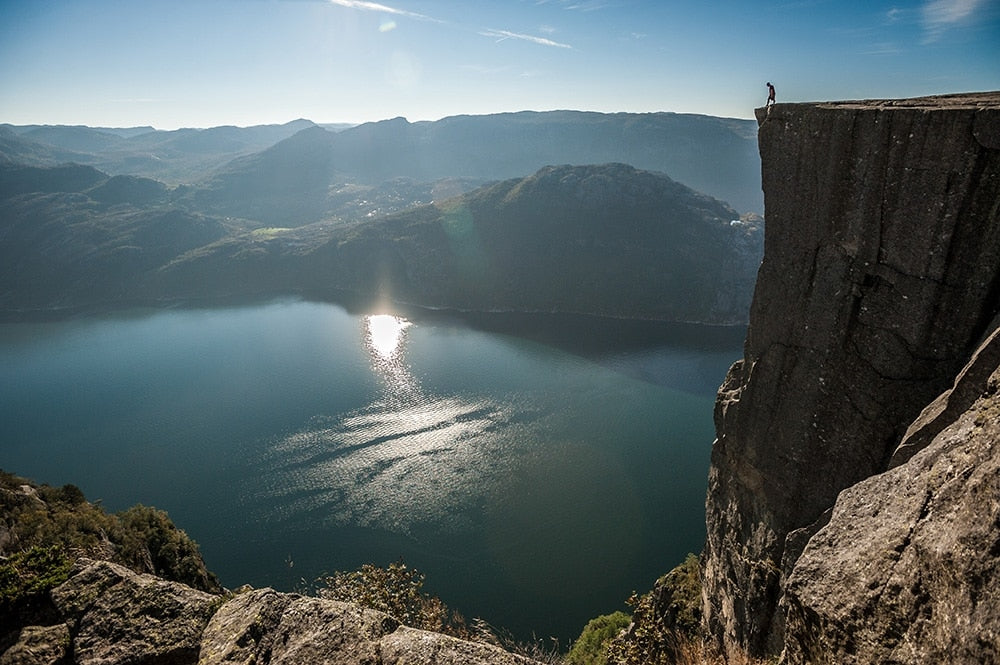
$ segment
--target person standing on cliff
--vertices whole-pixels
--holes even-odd
[[[767,100],[765,104],[765,108],[767,108],[775,103],[775,89],[771,82],[766,83],[768,90],[768,96]]]

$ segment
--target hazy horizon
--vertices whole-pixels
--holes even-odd
[[[1000,89],[1000,0],[917,0],[846,5],[832,0],[778,0],[771,2],[662,3],[649,0],[519,0],[455,3],[432,0],[233,0],[130,3],[119,0],[20,2],[0,0],[0,122],[16,125],[74,125],[115,128],[150,126],[165,129],[283,124],[302,117],[318,124],[359,124],[402,116],[415,123],[459,115],[561,110],[640,113],[673,112],[750,120],[766,98],[765,81],[774,82],[779,102],[909,97]]]
[[[716,117],[726,120],[751,121],[751,118],[739,118],[699,113],[677,112],[667,110],[634,112],[624,111],[595,111],[583,109],[553,109],[537,111],[532,109],[523,109],[519,110],[464,114],[458,113],[432,119],[412,120],[403,116],[390,116],[355,123],[317,120],[311,118],[299,117],[284,121],[237,125],[232,123],[226,123],[215,125],[174,127],[164,128],[147,123],[131,125],[98,125],[58,123],[16,123],[8,122],[0,118],[0,125],[7,125],[13,127],[78,127],[99,130],[132,130],[148,128],[159,131],[200,130],[233,127],[240,129],[270,126],[282,126],[305,121],[324,128],[339,126],[346,128],[392,120],[400,117],[412,124],[437,121],[453,117],[472,117],[526,113],[559,113],[563,112],[578,113],[597,113],[610,115],[620,113],[643,115],[665,114]]]

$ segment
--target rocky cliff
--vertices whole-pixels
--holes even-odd
[[[364,575],[347,574],[340,586],[324,585],[317,597],[245,587],[233,592],[225,591],[205,568],[196,545],[161,511],[139,505],[114,515],[87,501],[78,487],[69,484],[60,488],[38,485],[0,469],[0,665],[252,665],[362,665],[422,664],[431,665],[529,665],[534,662],[501,649],[505,639],[483,624],[457,622],[440,600],[419,593],[423,575],[402,565]],[[403,621],[433,630],[418,630]]]
[[[488,644],[461,640],[438,633],[408,628],[387,614],[346,603],[261,589],[230,596],[214,595],[105,561],[79,560],[67,581],[51,590],[49,620],[43,625],[22,626],[17,642],[0,655],[0,665],[196,665],[388,665],[410,663],[426,665],[529,665],[533,662]]]
[[[757,111],[766,219],[765,254],[758,276],[743,360],[734,365],[719,393],[707,506],[707,540],[703,563],[706,627],[727,650],[784,656],[786,662],[936,662],[933,654],[946,654],[962,663],[996,659],[1000,605],[1000,504],[996,337],[986,342],[1000,309],[1000,92],[908,100],[779,105]]]

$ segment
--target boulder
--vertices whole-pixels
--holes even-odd
[[[50,592],[59,624],[23,627],[16,642],[0,655],[0,665],[252,665],[530,665],[534,661],[508,653],[497,646],[458,639],[443,634],[406,627],[387,614],[348,603],[278,592],[271,589],[247,590],[228,597],[210,594],[108,562],[80,559],[69,579]]]
[[[68,665],[70,661],[70,646],[71,640],[68,626],[64,623],[51,626],[27,626],[21,629],[18,641],[0,656],[0,665]]]
[[[918,417],[909,427],[889,462],[889,467],[892,468],[904,463],[925,447],[946,427],[950,424],[980,396],[987,379],[1000,363],[1000,321],[994,321],[995,330],[973,355],[971,359],[957,377],[952,388],[945,392],[924,409]]]
[[[197,662],[202,632],[220,601],[220,597],[150,575],[136,573],[124,567],[105,561],[95,562],[83,559],[79,562],[69,580],[52,590],[51,595],[54,603],[69,625],[74,661],[77,665],[180,665]]]
[[[989,381],[980,383],[980,397],[905,464],[850,487],[840,494],[828,524],[810,539],[785,586],[782,607],[786,618],[784,664],[946,663],[969,665],[1000,662],[1000,391],[1000,370],[997,366]]]
[[[383,613],[336,601],[276,592],[270,588],[243,593],[221,607],[207,627],[202,642],[199,665],[417,665],[528,665],[533,661],[513,655],[494,646],[461,640],[441,634],[401,626],[397,620]]]

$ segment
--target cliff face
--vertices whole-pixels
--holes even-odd
[[[756,654],[777,654],[789,643],[849,625],[842,614],[802,609],[810,578],[797,563],[805,548],[812,566],[820,547],[848,546],[853,537],[831,535],[850,510],[838,503],[860,495],[876,507],[887,502],[885,484],[859,482],[886,471],[900,441],[923,408],[950,386],[992,327],[1000,305],[1000,92],[899,101],[777,105],[758,114],[766,219],[765,254],[758,277],[743,360],[734,365],[719,393],[707,506],[707,542],[703,562],[706,626],[727,649],[742,648]],[[989,371],[980,370],[958,406],[936,410],[940,418],[920,436],[910,436],[892,463],[895,474],[927,494],[930,506],[943,493],[942,484],[924,478],[936,464],[917,452],[958,419],[987,389]],[[870,547],[895,549],[860,521],[882,511],[855,509],[853,542],[871,536]],[[921,510],[895,513],[896,525],[905,533],[916,533],[916,522],[927,517]],[[912,552],[909,569],[936,565],[926,556]],[[983,485],[994,511],[999,501],[996,482]],[[790,663],[809,650],[801,646],[785,650]],[[987,522],[985,540],[1000,533],[1000,523]],[[844,590],[830,602],[851,605],[850,593]],[[834,651],[844,646],[832,638],[822,648]],[[996,456],[995,446],[968,459]],[[959,501],[963,492],[951,486],[950,496]],[[899,606],[901,625],[911,620]]]

